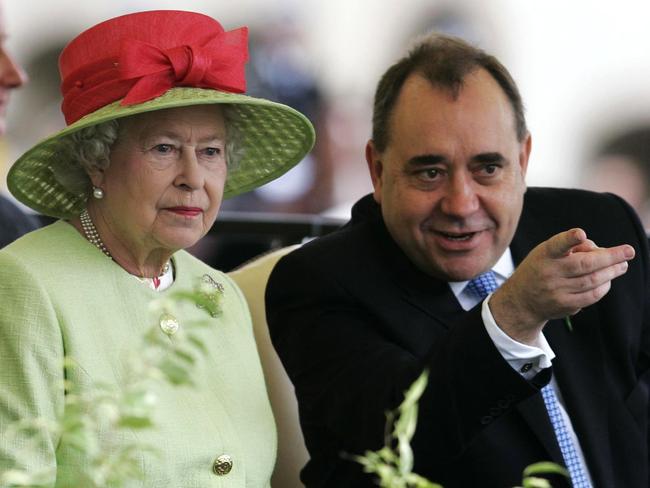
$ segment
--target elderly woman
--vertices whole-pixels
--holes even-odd
[[[53,430],[41,431],[35,451],[25,450],[7,435],[8,425],[29,417],[57,421],[67,409],[64,379],[82,393],[98,384],[119,387],[127,375],[125,359],[153,323],[149,306],[153,299],[192,288],[198,279],[208,283],[219,296],[220,312],[208,317],[210,326],[195,332],[204,350],[191,371],[194,388],[177,388],[164,384],[158,386],[155,428],[123,434],[101,433],[121,445],[143,440],[157,450],[155,455],[139,449],[129,455],[143,472],[138,487],[268,487],[275,456],[275,430],[246,305],[239,290],[225,275],[198,261],[182,250],[196,243],[213,225],[223,198],[247,191],[275,178],[300,161],[313,144],[313,128],[303,116],[289,107],[245,96],[244,65],[247,59],[246,28],[225,32],[217,21],[201,14],[176,11],[150,11],[110,19],[82,33],[65,48],[60,57],[64,114],[69,127],[33,147],[14,164],[8,177],[8,186],[17,199],[39,212],[61,219],[27,235],[0,251],[0,472],[11,467],[33,473],[48,467],[44,486],[70,486],[70,480],[89,469],[89,458]],[[159,340],[174,342],[188,323],[206,313],[195,306],[185,306],[183,316],[164,314],[153,318]],[[73,358],[76,367],[64,369],[64,356]]]

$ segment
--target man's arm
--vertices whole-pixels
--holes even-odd
[[[427,343],[428,353],[418,356],[389,334],[390,327],[411,328],[412,317],[403,316],[401,324],[387,324],[388,319],[368,303],[363,303],[368,297],[355,296],[336,277],[330,266],[304,250],[282,259],[272,274],[267,291],[268,319],[273,342],[295,387],[300,406],[302,427],[314,463],[323,462],[324,452],[329,451],[329,463],[341,463],[339,451],[358,453],[383,446],[383,434],[386,421],[385,413],[401,402],[404,392],[425,367],[430,371],[429,385],[420,403],[420,424],[427,432],[425,450],[418,449],[418,455],[428,456],[430,468],[440,467],[459,456],[478,432],[510,410],[522,399],[538,391],[514,371],[496,350],[482,324],[479,306],[446,329],[424,314],[422,318],[434,331],[432,344]],[[395,299],[399,307],[408,306]],[[486,387],[485,378],[489,378],[490,388]]]

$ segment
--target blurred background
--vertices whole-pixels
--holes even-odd
[[[328,0],[240,0],[233,2],[214,0],[113,0],[109,2],[81,2],[70,0],[4,0],[9,49],[26,70],[32,81],[13,95],[8,117],[8,131],[0,144],[0,191],[6,190],[4,175],[14,159],[38,140],[64,126],[59,107],[57,57],[64,44],[87,27],[111,17],[134,11],[159,8],[194,10],[215,17],[228,29],[249,25],[251,58],[248,68],[248,93],[291,105],[306,114],[317,128],[317,143],[312,153],[290,173],[257,191],[225,202],[215,229],[193,251],[226,271],[263,250],[295,242],[302,235],[316,235],[333,229],[348,217],[351,204],[372,189],[364,160],[364,146],[369,136],[373,88],[384,70],[404,52],[413,36],[436,30],[461,36],[497,55],[516,78],[525,101],[529,126],[533,135],[533,151],[528,174],[528,185],[579,187],[616,192],[630,201],[650,228],[650,30],[648,26],[650,3],[630,0],[609,1],[433,0]]]

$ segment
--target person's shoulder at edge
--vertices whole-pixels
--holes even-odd
[[[547,214],[553,211],[555,220],[559,223],[566,222],[570,224],[575,223],[587,225],[597,224],[601,227],[610,220],[614,220],[614,216],[626,217],[628,221],[640,226],[640,221],[630,206],[620,197],[611,193],[599,193],[587,190],[568,188],[530,187],[526,192],[524,199],[524,209],[535,214]],[[561,208],[561,212],[556,211]]]
[[[270,282],[274,281],[274,277],[288,272],[291,276],[296,272],[304,276],[315,270],[330,272],[336,269],[344,269],[358,260],[360,256],[373,252],[371,244],[376,241],[376,233],[382,228],[380,208],[370,195],[366,195],[353,205],[351,220],[338,229],[328,234],[313,239],[288,253],[280,258],[271,272]]]
[[[527,188],[524,200],[525,204],[534,203],[544,203],[550,200],[554,200],[559,202],[571,200],[574,200],[578,203],[601,202],[612,201],[613,194],[609,193],[601,193],[583,189],[574,188],[552,187],[544,187],[532,186]]]
[[[21,210],[10,200],[2,195],[0,195],[0,219],[2,231],[0,233],[0,248],[9,244],[19,238],[23,235],[40,227],[37,217],[26,213]]]

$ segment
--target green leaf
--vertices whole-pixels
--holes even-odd
[[[552,488],[551,483],[546,479],[534,477],[528,477],[523,480],[523,488]]]
[[[151,418],[146,416],[121,416],[117,425],[120,427],[136,429],[143,429],[150,428],[154,426],[154,424]]]
[[[194,357],[189,353],[179,348],[175,348],[172,353],[180,360],[188,364],[189,365],[193,365],[196,361]]]
[[[390,464],[395,464],[399,459],[397,455],[395,454],[393,450],[388,447],[384,447],[375,453],[371,453],[377,456],[378,460]]]
[[[573,327],[571,319],[569,316],[566,316],[564,320],[565,320],[565,324],[569,332],[573,332]]]
[[[411,440],[414,434],[417,425],[418,409],[417,403],[404,407],[400,407],[400,415],[395,424],[394,437],[405,437],[407,441]]]
[[[416,474],[411,474],[408,479],[409,485],[413,486],[416,488],[443,488],[442,485],[437,484],[430,481]]]
[[[400,410],[404,406],[408,406],[416,404],[419,400],[427,385],[428,381],[428,371],[424,370],[420,375],[413,383],[405,393],[405,399],[400,406]]]
[[[33,488],[48,488],[52,486],[52,480],[56,477],[56,473],[53,472],[45,477],[38,474],[34,475],[14,470],[10,470],[0,474],[0,485],[4,488],[16,488],[20,487]]]
[[[523,473],[524,477],[528,477],[532,475],[547,474],[559,474],[569,478],[570,476],[568,472],[564,467],[552,462],[544,461],[542,462],[534,463],[525,468]]]
[[[167,380],[174,385],[192,385],[191,375],[187,369],[168,359],[160,363],[159,368]]]
[[[403,475],[407,474],[411,472],[413,468],[413,453],[409,442],[410,438],[400,437],[398,440],[398,448],[399,462],[398,464],[400,473]]]
[[[189,333],[188,333],[186,337],[189,343],[191,343],[194,347],[202,352],[202,353],[207,355],[209,351],[202,340],[197,336],[193,334]]]

